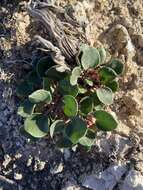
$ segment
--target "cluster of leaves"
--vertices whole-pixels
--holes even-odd
[[[111,114],[105,111],[109,105],[113,103],[113,93],[117,91],[118,87],[118,76],[123,72],[123,65],[119,59],[112,59],[106,63],[106,52],[104,48],[97,49],[86,45],[82,45],[78,54],[76,66],[72,68],[66,65],[58,65],[53,62],[50,56],[45,57],[39,60],[37,64],[33,68],[24,81],[17,87],[17,93],[23,100],[23,101],[18,110],[18,114],[24,117],[24,126],[20,129],[27,137],[36,139],[49,135],[56,140],[56,144],[62,148],[71,147],[77,144],[90,148],[94,143],[97,131],[99,130],[106,131],[111,131],[117,127],[117,121]]]

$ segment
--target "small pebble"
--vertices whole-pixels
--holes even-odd
[[[23,176],[21,175],[23,174],[18,173],[14,173],[14,179],[17,180],[21,180]]]

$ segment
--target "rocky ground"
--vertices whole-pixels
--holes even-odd
[[[125,70],[120,81],[120,91],[116,94],[115,103],[111,108],[117,115],[119,122],[119,126],[117,130],[111,133],[105,134],[101,134],[97,137],[96,144],[90,153],[84,154],[76,150],[70,150],[62,151],[55,148],[54,143],[49,139],[45,139],[32,143],[20,135],[19,128],[22,124],[22,119],[16,115],[17,110],[18,100],[15,94],[15,87],[27,66],[31,61],[34,54],[34,49],[32,43],[34,32],[32,22],[26,10],[26,1],[18,1],[2,0],[0,3],[0,189],[5,190],[59,190],[82,190],[86,189],[101,190],[143,190],[143,4],[142,0],[73,0],[59,0],[55,2],[60,6],[70,6],[74,10],[74,14],[78,21],[85,29],[87,37],[91,44],[97,47],[102,45],[109,50],[111,54],[122,59],[125,65]]]

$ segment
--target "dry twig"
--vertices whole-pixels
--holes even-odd
[[[68,63],[72,63],[71,64],[75,61],[75,56],[77,53],[79,45],[82,42],[87,42],[87,41],[84,34],[83,34],[81,29],[78,23],[67,14],[65,10],[50,3],[47,3],[50,1],[46,0],[45,1],[45,2],[30,0],[29,4],[28,5],[28,10],[30,14],[34,19],[39,21],[42,25],[43,26],[44,37],[38,36],[37,34],[36,39],[42,46],[50,51],[52,56],[54,60],[57,64],[65,64],[65,59]],[[45,29],[46,32],[44,32]]]

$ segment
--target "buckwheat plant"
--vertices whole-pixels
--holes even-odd
[[[18,109],[18,114],[24,118],[24,124],[21,130],[28,138],[35,139],[41,138],[50,135],[50,137],[54,139],[58,147],[63,148],[69,148],[78,145],[85,146],[85,148],[90,149],[92,145],[94,145],[96,135],[100,130],[105,131],[111,131],[115,129],[118,123],[111,113],[108,112],[110,106],[113,102],[113,97],[118,88],[118,77],[123,71],[123,63],[118,59],[112,59],[107,62],[107,54],[104,48],[97,49],[86,45],[82,45],[76,59],[78,61],[72,66],[55,64],[49,55],[39,60],[36,65],[32,69],[24,81],[17,87],[17,95],[21,98],[22,102]]]

